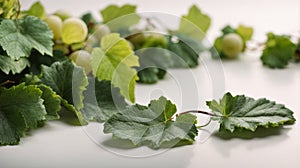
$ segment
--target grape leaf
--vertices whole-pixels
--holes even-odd
[[[268,38],[266,43],[261,58],[263,64],[271,68],[285,68],[288,64],[288,63],[294,56],[296,49],[296,47],[294,43],[292,43],[289,37],[284,35],[276,35],[272,33],[267,33]]]
[[[92,53],[92,66],[94,75],[100,80],[108,80],[116,87],[120,88],[120,92],[124,97],[132,102],[136,101],[134,100],[134,92],[136,81],[138,79],[136,70],[133,67],[139,66],[138,57],[134,53],[125,39],[120,38],[119,34],[114,33],[104,36],[101,41],[101,48],[95,48]]]
[[[41,19],[45,19],[46,15],[46,12],[43,5],[42,6],[41,2],[38,1],[33,4],[32,5],[29,10],[22,12],[27,15],[31,15],[37,17]]]
[[[104,125],[104,133],[112,133],[114,137],[122,139],[127,139],[131,141],[134,145],[146,145],[152,148],[157,148],[161,147],[165,143],[172,142],[173,140],[173,145],[185,141],[187,145],[193,143],[194,139],[198,132],[195,126],[196,118],[194,115],[188,114],[183,114],[176,118],[176,121],[172,120],[172,118],[176,112],[176,106],[164,97],[161,97],[157,100],[152,100],[148,106],[134,105],[129,107],[123,111],[112,116]]]
[[[39,122],[45,119],[46,111],[43,105],[43,101],[41,98],[42,92],[37,87],[33,86],[27,86],[26,87],[24,83],[19,85],[14,86],[9,89],[0,88],[0,145],[11,145],[18,144],[20,139],[24,135],[27,130],[37,127]]]
[[[175,40],[174,41],[174,37],[170,37],[168,38],[168,42],[167,49],[172,53],[171,56],[173,65],[169,66],[175,68],[182,68],[195,67],[198,65],[198,61],[199,55],[204,49],[203,45],[198,41],[183,35],[178,35],[179,38]]]
[[[138,55],[139,59],[140,65],[137,69],[138,71],[138,75],[139,79],[138,82],[143,83],[155,83],[160,79],[161,79],[165,76],[167,68],[171,67],[172,63],[171,55],[169,51],[165,49],[158,47],[152,47],[148,48],[143,48],[136,51],[136,55]]]
[[[89,81],[89,85],[84,93],[84,107],[81,111],[85,120],[90,121],[104,122],[108,120],[112,115],[117,113],[120,109],[124,109],[127,104],[124,97],[120,94],[120,89],[116,88],[111,85],[110,81],[100,81],[90,76]]]
[[[124,28],[128,28],[133,25],[137,24],[139,22],[140,18],[135,12],[136,12],[136,6],[126,4],[120,7],[115,5],[110,5],[101,11],[101,14],[103,19],[103,23],[108,25],[112,32],[115,32],[119,30]]]
[[[86,124],[79,110],[83,107],[83,92],[88,84],[87,76],[82,68],[77,66],[69,60],[65,60],[67,61],[53,63],[50,67],[42,65],[42,72],[40,78],[41,82],[46,85],[52,88],[54,92],[56,92],[62,99],[62,103],[67,109],[75,114],[81,124]]]
[[[41,98],[44,100],[43,104],[45,107],[47,113],[46,118],[48,120],[52,120],[59,119],[60,117],[58,114],[58,113],[61,109],[61,97],[54,92],[50,87],[42,84],[37,86],[42,92]]]
[[[241,95],[233,96],[229,93],[226,93],[219,102],[215,101],[217,100],[207,101],[207,105],[213,112],[217,116],[213,119],[219,120],[220,124],[220,130],[225,130],[233,132],[237,129],[244,129],[249,130],[254,132],[258,127],[274,127],[278,126],[282,124],[290,123],[294,123],[295,119],[293,116],[293,112],[287,108],[283,105],[273,102],[263,98],[255,100],[255,99]]]
[[[179,28],[177,32],[181,34],[187,35],[198,40],[202,40],[205,35],[205,34],[210,26],[211,22],[211,20],[209,16],[201,12],[201,11],[196,5],[192,5],[194,6],[191,6],[187,15],[182,17],[181,20]]]
[[[11,72],[14,76],[14,74],[21,73],[26,67],[30,66],[30,64],[27,58],[21,58],[17,60],[14,59],[5,55],[1,55],[0,53],[0,68],[4,73],[8,75]]]
[[[40,52],[42,54],[46,54],[52,56],[52,47],[53,43],[52,38],[53,35],[51,30],[49,28],[46,23],[39,19],[33,16],[25,16],[24,18],[16,20],[3,20],[0,25],[0,44],[7,53],[7,55],[16,60],[22,57],[29,57],[30,53],[33,48]]]
[[[237,30],[235,30],[237,34],[239,34],[242,38],[244,42],[251,40],[252,36],[254,31],[253,28],[247,26],[241,25],[240,25],[235,29]]]

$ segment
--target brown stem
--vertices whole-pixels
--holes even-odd
[[[2,83],[0,83],[0,86],[3,86],[7,84],[14,84],[16,82],[8,80]]]

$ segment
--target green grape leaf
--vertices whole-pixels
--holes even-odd
[[[182,17],[178,31],[178,32],[182,34],[187,35],[194,38],[198,40],[202,40],[211,24],[211,20],[209,16],[201,12],[201,11],[196,5],[192,5],[194,6],[190,7],[189,11],[187,15]]]
[[[263,64],[271,68],[285,68],[288,64],[288,63],[294,56],[296,50],[296,46],[295,45],[290,39],[288,36],[280,35],[276,35],[272,33],[268,33],[268,38],[263,51],[261,58]]]
[[[137,24],[139,22],[140,18],[136,13],[136,6],[126,4],[120,7],[115,5],[110,5],[101,11],[101,14],[103,19],[103,23],[108,25],[112,32],[115,32],[119,30],[124,28],[128,28],[133,25]]]
[[[24,18],[16,20],[3,20],[0,25],[0,44],[2,47],[10,57],[17,60],[22,57],[29,57],[32,49],[36,49],[38,51],[42,54],[46,54],[52,56],[52,47],[53,43],[52,39],[53,35],[51,30],[49,28],[46,23],[39,19],[33,16],[25,16]]]
[[[240,25],[235,29],[237,30],[235,30],[237,34],[239,34],[242,38],[244,42],[251,40],[252,36],[254,31],[252,27],[244,26],[245,25]]]
[[[43,99],[41,99],[42,91],[35,86],[27,86],[26,87],[24,83],[19,85],[12,87],[8,89],[0,88],[0,145],[14,145],[19,143],[21,137],[25,135],[26,131],[30,129],[37,128],[39,122],[45,120],[46,111],[43,105]]]
[[[199,55],[204,49],[203,45],[198,41],[188,37],[187,36],[179,35],[179,39],[173,40],[174,37],[170,37],[168,38],[168,42],[167,49],[172,53],[171,57],[173,64],[171,67],[176,68],[182,68],[195,67],[198,65],[198,61]]]
[[[295,118],[293,116],[293,112],[287,108],[285,106],[263,98],[255,100],[255,99],[241,95],[233,96],[229,93],[226,93],[219,102],[215,101],[217,100],[207,101],[207,105],[213,112],[217,116],[213,118],[220,121],[220,130],[224,130],[228,131],[233,132],[238,129],[242,129],[249,130],[254,132],[258,127],[264,127],[266,128],[271,127],[275,127],[284,124],[290,124],[295,122]]]
[[[81,110],[83,115],[84,119],[88,121],[96,121],[101,123],[106,121],[119,111],[119,109],[124,109],[127,104],[124,97],[120,94],[120,89],[116,88],[111,85],[110,81],[100,81],[92,77],[90,78],[89,79],[89,85],[84,93],[84,108]]]
[[[29,10],[23,12],[24,14],[33,16],[37,17],[41,19],[45,19],[46,15],[46,12],[43,5],[42,6],[41,2],[38,1],[33,4],[32,5]]]
[[[135,102],[134,93],[135,85],[138,78],[136,70],[132,67],[138,67],[139,65],[138,57],[134,53],[125,39],[120,38],[119,34],[115,33],[104,36],[101,41],[101,48],[95,48],[92,53],[92,66],[94,75],[100,80],[107,80],[111,81],[112,85],[119,88],[121,93],[124,97],[132,102]]]
[[[4,73],[8,75],[11,72],[14,76],[14,74],[18,74],[22,72],[25,68],[30,66],[30,64],[27,58],[21,58],[17,60],[14,59],[5,55],[1,55],[0,53],[0,68]]]
[[[138,75],[139,79],[138,81],[139,83],[152,84],[157,82],[161,79],[163,79],[166,73],[166,70],[157,68],[158,67],[147,67],[149,68],[145,68],[138,71]]]
[[[67,109],[75,114],[81,124],[86,124],[79,109],[83,108],[83,92],[88,84],[87,76],[82,68],[77,66],[69,60],[65,60],[67,61],[53,63],[50,67],[42,65],[42,72],[40,77],[41,83],[51,87],[53,91],[63,98],[62,103]]]
[[[59,119],[60,117],[58,114],[58,113],[61,109],[61,97],[54,92],[50,87],[42,84],[37,86],[42,92],[41,98],[45,101],[43,103],[44,105],[47,113],[46,118],[48,120],[52,120]]]
[[[173,62],[170,51],[167,50],[162,48],[153,46],[154,47],[144,48],[140,49],[136,51],[136,55],[138,55],[139,59],[140,65],[137,69],[138,71],[138,75],[139,79],[138,82],[143,83],[155,83],[160,79],[164,78],[164,77],[166,73],[166,69],[172,66]]]
[[[146,145],[152,148],[158,148],[169,142],[173,142],[172,145],[176,145],[177,143],[185,141],[187,145],[193,143],[198,132],[195,125],[196,119],[194,115],[189,114],[185,114],[181,115],[174,120],[172,118],[176,112],[176,106],[164,97],[161,97],[157,100],[152,100],[148,106],[136,105],[131,106],[127,108],[123,111],[112,116],[104,125],[104,133],[112,133],[114,137],[130,140],[135,146],[142,145]]]

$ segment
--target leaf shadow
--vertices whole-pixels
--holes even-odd
[[[247,130],[239,130],[235,131],[232,133],[227,131],[223,131],[215,132],[213,135],[213,136],[223,140],[228,140],[237,138],[238,139],[243,139],[248,140],[258,138],[262,138],[279,135],[286,131],[287,131],[291,128],[285,128],[282,126],[277,126],[279,127],[274,127],[268,128],[260,127],[254,132]]]
[[[159,148],[154,148],[149,146],[149,143],[146,142],[142,144],[136,146],[129,140],[122,139],[116,138],[112,138],[101,142],[102,145],[108,147],[122,149],[131,149],[138,148],[144,146],[145,146],[153,150],[166,149],[173,148],[177,148],[188,145],[191,145],[191,142],[188,141],[174,140],[168,142],[164,142]]]
[[[115,138],[111,138],[111,139],[106,140],[100,143],[104,146],[113,148],[124,149],[130,149],[137,148],[131,141],[122,139]]]

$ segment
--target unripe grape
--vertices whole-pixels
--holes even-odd
[[[52,31],[53,35],[53,39],[56,40],[60,39],[61,37],[62,24],[62,20],[57,16],[53,15],[49,15],[51,16],[47,16],[45,20],[45,21],[49,27]]]
[[[95,32],[94,30],[93,36],[97,38],[99,40],[101,40],[102,37],[111,33],[111,32],[108,26],[106,25],[100,24],[95,27]]]
[[[79,66],[84,68],[86,74],[90,73],[92,70],[91,63],[92,57],[90,53],[84,50],[80,50],[73,52],[70,56],[70,57],[75,64]]]
[[[62,41],[67,44],[71,44],[81,42],[85,40],[87,36],[88,32],[88,29],[86,25],[81,19],[77,18],[68,18],[63,22],[62,29]]]
[[[221,45],[221,49],[225,56],[229,58],[235,58],[242,52],[243,48],[243,41],[241,37],[238,34],[234,33],[230,33],[226,35],[225,35],[222,40]]]
[[[71,16],[72,15],[67,12],[63,10],[58,10],[53,14],[61,18],[62,20],[63,21],[71,17]]]

